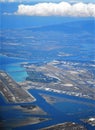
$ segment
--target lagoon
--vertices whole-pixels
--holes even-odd
[[[24,103],[24,105],[29,105],[33,104],[38,106],[41,108],[46,112],[47,112],[46,118],[50,118],[52,120],[50,120],[43,122],[37,124],[24,126],[13,128],[11,126],[9,127],[13,129],[11,130],[27,130],[25,129],[32,130],[36,130],[40,128],[42,128],[59,123],[68,122],[73,122],[78,123],[83,125],[89,130],[94,130],[95,128],[95,127],[92,127],[92,126],[82,122],[81,119],[84,119],[95,116],[95,101],[93,100],[81,98],[73,96],[66,95],[64,94],[60,94],[53,92],[43,91],[45,90],[30,89],[29,92],[37,99],[35,102],[31,103]],[[10,58],[6,56],[2,55],[0,55],[1,65],[0,64],[0,69],[5,71],[17,82],[23,82],[27,76],[26,70],[21,65],[21,63],[26,62],[26,60],[14,58]],[[6,112],[2,112],[2,109],[1,112],[2,113],[0,117],[0,118],[5,120],[7,121],[9,117],[10,118],[14,120],[19,118],[17,115],[18,115],[23,118],[27,118],[27,114],[25,112],[24,114],[21,112],[14,110],[13,111],[9,109],[8,110],[10,113],[11,114],[7,117],[7,109]],[[60,98],[64,99],[65,98],[73,101],[70,101],[66,100],[61,102],[57,102],[51,105],[40,95],[42,93],[46,94],[50,96],[55,96],[56,98]],[[4,97],[3,98],[1,94],[0,97],[0,104],[3,106],[8,106],[6,107],[20,105],[22,104],[10,104],[6,103]],[[42,115],[36,115],[34,116],[45,117]],[[18,113],[15,115],[12,113]],[[32,116],[34,115],[29,115]]]
[[[16,82],[21,82],[25,80],[27,76],[27,74],[25,70],[26,69],[22,67],[21,64],[22,63],[26,61],[27,60],[12,57],[9,57],[4,55],[0,55],[0,70],[6,71]]]

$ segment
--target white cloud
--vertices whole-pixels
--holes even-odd
[[[27,3],[31,2],[29,3],[34,2],[59,2],[63,1],[71,3],[84,2],[89,3],[87,2],[91,2],[95,3],[95,0],[0,0],[0,2],[15,2],[24,3],[22,2],[26,3],[25,2]]]
[[[61,2],[59,3],[40,3],[33,5],[27,5],[21,4],[18,6],[18,10],[14,13],[17,15],[23,15],[38,16],[74,16],[87,17],[92,16],[90,17],[95,17],[95,4],[91,3],[86,4],[84,3],[79,3],[71,4],[67,2]]]

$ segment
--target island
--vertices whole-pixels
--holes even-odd
[[[73,122],[68,122],[64,123],[55,125],[45,128],[41,129],[42,130],[87,130],[84,126],[77,124]]]

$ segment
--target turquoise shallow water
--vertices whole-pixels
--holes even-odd
[[[84,119],[95,116],[95,105],[94,107],[95,102],[91,100],[84,99],[72,96],[58,94],[56,93],[43,91],[41,90],[29,90],[30,94],[32,94],[37,100],[33,103],[28,104],[35,104],[39,106],[41,108],[46,112],[48,113],[47,118],[48,116],[53,119],[51,120],[37,124],[24,126],[15,128],[11,128],[14,130],[27,130],[25,129],[32,130],[36,130],[39,128],[48,127],[46,126],[57,124],[55,123],[72,122],[70,121],[75,122],[84,125],[85,125],[88,130],[94,130],[95,128],[87,124],[85,124],[79,119]],[[10,58],[6,56],[0,55],[0,70],[3,70],[7,72],[16,82],[20,82],[24,81],[27,76],[27,74],[25,70],[26,69],[21,66],[21,63],[26,62],[26,61],[14,58]],[[55,103],[54,105],[51,105],[44,100],[41,96],[40,93],[43,93],[48,94],[52,96],[70,99],[75,100],[77,101],[75,102],[67,102],[67,101]],[[25,114],[25,113],[10,109],[10,112],[9,110],[4,111],[4,112],[0,118],[2,119],[2,118],[6,120],[6,121],[10,118],[17,118],[18,120],[18,115],[22,116],[23,118],[27,118],[27,114]],[[0,97],[0,103],[5,106],[9,106],[13,104],[6,104],[4,99],[1,94]],[[93,104],[93,106],[86,105],[85,102]],[[7,114],[10,116],[8,118]],[[81,102],[82,100],[83,104]],[[9,112],[11,113],[9,114],[8,114]],[[22,104],[17,104],[20,105]],[[29,116],[31,116],[30,114]]]
[[[27,71],[26,73],[25,68],[24,69],[21,65],[22,62],[24,62],[24,60],[22,60],[14,58],[10,58],[6,56],[0,55],[0,70],[6,71],[16,82],[20,82],[24,81],[27,76]]]
[[[22,68],[18,67],[16,67],[16,69],[17,71],[10,71],[8,70],[9,75],[11,75],[14,80],[18,82],[22,82],[26,79],[27,75],[27,74],[24,69],[22,71]],[[19,70],[17,70],[17,69],[18,69]],[[20,69],[21,69],[21,70],[20,71]]]

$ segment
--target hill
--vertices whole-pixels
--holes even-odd
[[[61,31],[67,33],[77,33],[86,32],[95,33],[95,20],[80,20],[82,21],[77,21],[67,22],[59,24],[57,24],[45,26],[36,27],[28,28],[28,30],[37,31]]]

